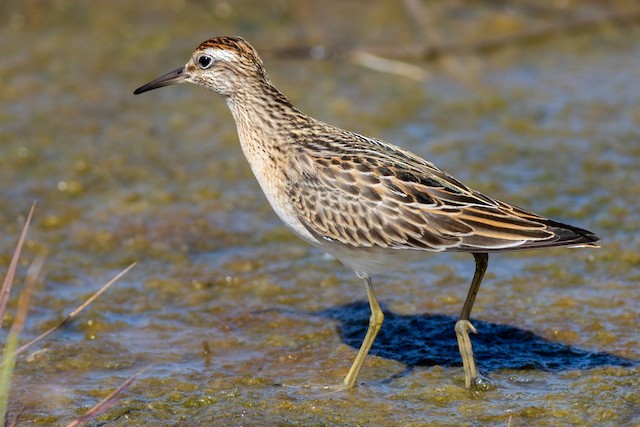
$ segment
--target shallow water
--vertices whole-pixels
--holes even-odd
[[[593,230],[604,239],[599,250],[553,250],[493,256],[472,316],[480,335],[472,337],[480,370],[491,385],[477,393],[466,392],[452,327],[464,299],[474,265],[469,255],[438,255],[373,280],[387,319],[354,391],[334,393],[323,387],[339,384],[349,367],[367,325],[368,310],[361,284],[350,271],[289,233],[270,210],[240,151],[232,119],[221,99],[199,88],[183,85],[133,97],[134,88],[184,63],[197,43],[214,34],[242,34],[261,51],[277,46],[314,43],[380,45],[411,43],[415,34],[402,11],[383,2],[359,14],[357,2],[314,3],[276,2],[193,3],[180,1],[95,4],[60,2],[2,2],[0,77],[3,82],[0,113],[0,227],[0,261],[7,266],[30,203],[38,202],[20,273],[22,277],[36,253],[48,252],[44,282],[37,290],[22,339],[31,339],[59,320],[131,261],[138,265],[70,325],[17,361],[10,407],[13,415],[24,405],[23,425],[62,425],[82,413],[140,368],[153,364],[124,395],[124,399],[94,423],[102,425],[508,425],[516,426],[597,425],[635,425],[640,422],[638,322],[640,263],[640,113],[640,53],[638,28],[611,29],[501,51],[492,55],[418,64],[431,74],[425,83],[370,70],[348,61],[320,61],[264,58],[272,80],[301,110],[330,123],[396,143],[427,158],[479,190],[546,215]],[[502,13],[484,8],[436,14],[435,23],[444,36],[472,39],[551,19],[536,10]],[[19,285],[10,304],[12,314]]]

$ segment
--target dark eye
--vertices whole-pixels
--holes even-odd
[[[201,68],[204,69],[208,68],[212,65],[213,61],[211,57],[206,55],[201,55],[197,60],[198,63]]]

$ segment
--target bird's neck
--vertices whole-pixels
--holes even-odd
[[[255,86],[245,85],[243,89],[225,98],[235,120],[242,150],[263,190],[272,203],[270,194],[275,194],[278,181],[283,181],[287,175],[290,159],[287,154],[293,152],[291,145],[297,144],[297,138],[292,136],[300,129],[306,127],[311,119],[295,108],[282,93],[267,81]]]
[[[286,187],[295,173],[295,145],[299,143],[296,133],[308,126],[312,119],[297,110],[273,85],[263,85],[258,89],[247,88],[244,92],[225,98],[235,120],[242,149],[256,178],[269,202],[279,217],[299,235],[313,243],[314,239],[295,217],[290,204],[286,199]]]
[[[254,85],[247,85],[244,89],[225,98],[234,118],[242,148],[249,161],[253,163],[253,157],[260,153],[268,154],[292,142],[289,137],[291,130],[302,126],[310,120],[307,116],[295,108],[285,96],[267,80]]]

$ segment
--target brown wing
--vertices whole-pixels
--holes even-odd
[[[555,246],[590,245],[599,239],[588,231],[552,221],[514,206],[490,198],[465,186],[455,179],[419,157],[392,145],[362,137],[349,149],[343,144],[330,150],[314,150],[312,144],[298,153],[295,167],[301,171],[299,179],[288,184],[289,199],[297,210],[299,218],[311,233],[318,237],[356,247],[380,247],[440,251],[490,252]]]

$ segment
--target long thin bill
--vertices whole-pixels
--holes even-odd
[[[175,70],[163,75],[144,85],[135,90],[133,93],[137,95],[147,91],[183,82],[183,81],[189,77],[188,73],[185,72],[185,68],[184,66]]]

